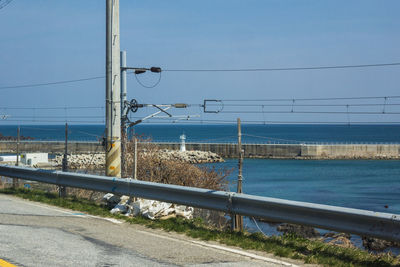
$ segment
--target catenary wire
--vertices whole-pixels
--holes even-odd
[[[380,67],[399,66],[400,62],[396,62],[392,63],[387,63],[369,64],[347,65],[323,66],[298,67],[271,68],[249,68],[227,69],[163,69],[163,71],[168,72],[249,72],[272,71],[290,71],[309,70],[313,70],[336,69],[360,68]]]
[[[70,131],[72,132],[70,133],[75,132],[81,133],[83,134],[94,137],[99,138],[97,139],[104,137],[104,133],[103,135],[98,135],[94,134],[79,130],[74,130],[76,129]]]
[[[30,129],[44,131],[56,131],[65,130],[63,129],[47,128],[40,128],[28,126],[20,126],[21,130],[24,129]]]
[[[3,122],[32,122],[39,123],[37,122],[44,123],[42,122],[49,123],[59,123],[63,124],[67,121],[69,123],[81,123],[96,124],[103,125],[104,123],[104,121],[95,121],[71,120],[36,120],[32,119],[28,120],[26,119],[22,120],[6,119],[8,120],[3,120]],[[0,122],[2,122],[1,120]]]
[[[12,2],[14,0],[4,0],[2,4],[0,1],[0,9],[4,8],[6,6]]]
[[[400,124],[400,121],[351,121],[350,123],[347,121],[283,121],[274,121],[270,120],[266,121],[248,120],[241,120],[242,124],[262,124],[264,125],[273,124],[331,124],[350,125],[348,124],[367,125],[395,125]],[[204,119],[202,120],[176,120],[176,122],[174,123],[191,124],[191,123],[202,124],[206,123],[213,124],[236,124],[236,120],[214,120]],[[64,124],[66,120],[7,120],[2,121],[21,122],[39,122],[60,123]],[[159,121],[155,120],[150,121],[145,121],[141,123],[146,124],[171,124],[171,121],[161,120]],[[104,124],[104,121],[68,121],[68,123],[86,123],[102,125]]]
[[[400,66],[400,62],[393,62],[391,63],[365,64],[351,65],[320,66],[302,67],[271,68],[249,68],[227,69],[163,69],[162,72],[248,72],[271,71],[287,71],[310,70],[337,69],[358,68],[383,67]],[[96,76],[94,77],[90,77],[78,79],[67,80],[51,82],[40,83],[20,85],[6,86],[0,87],[0,90],[18,88],[34,87],[51,85],[64,84],[70,83],[87,81],[91,80],[104,79],[106,76]],[[159,79],[161,79],[161,74]],[[160,82],[158,81],[156,85]]]
[[[355,104],[292,104],[241,104],[224,104],[225,107],[230,107],[228,106],[235,107],[293,107],[291,106],[298,107],[336,107],[357,106],[400,106],[400,103],[393,103],[389,104],[381,103],[361,104],[357,104],[353,103]],[[207,104],[207,106],[221,106],[218,104]]]
[[[219,101],[232,102],[258,102],[279,101],[318,101],[349,100],[356,100],[377,99],[385,99],[396,98],[400,98],[400,96],[364,96],[360,97],[338,97],[318,98],[284,98],[278,99],[280,98],[274,99],[219,99]]]
[[[262,136],[255,135],[242,133],[242,136],[254,137],[256,138],[272,140],[285,141],[294,142],[303,143],[308,141],[303,141],[290,139],[286,139],[270,137]]]
[[[103,79],[106,77],[104,76],[94,76],[96,77],[91,77],[78,79],[68,80],[59,81],[51,82],[40,83],[30,84],[20,85],[8,86],[4,86],[0,87],[0,90],[11,89],[20,88],[35,87],[52,85],[63,84],[73,83],[87,81],[94,80]]]
[[[367,115],[396,115],[400,114],[400,112],[383,112],[385,111],[379,112],[365,112],[359,111],[361,112],[353,111],[302,111],[298,111],[292,110],[294,111],[221,111],[218,113],[237,114],[259,114],[263,113],[276,114],[292,114],[290,113],[297,114],[348,114]]]
[[[41,119],[43,118],[48,119],[61,119],[78,118],[104,118],[104,116],[9,116],[12,118],[23,118],[28,119],[26,118]]]
[[[102,106],[94,107],[96,106],[89,107],[91,106],[83,107],[85,106],[77,107],[70,107],[66,106],[68,107],[0,107],[0,109],[13,110],[30,110],[34,109],[41,110],[56,110],[75,109],[104,109],[104,107]]]
[[[347,125],[350,123],[347,121],[287,121],[283,120],[277,121],[269,120],[265,121],[253,120],[242,120],[241,123],[252,124],[266,124],[264,125],[273,124],[343,124]],[[189,120],[177,120],[177,123],[182,123],[186,124],[195,123],[210,123],[237,124],[236,120],[232,120],[202,119],[203,120],[195,119]],[[400,124],[400,121],[353,121],[349,124],[372,124],[376,125],[383,124],[387,125],[394,124]],[[153,123],[158,124],[170,124],[173,119],[169,120],[164,119],[160,120],[154,119],[150,121],[145,121],[141,123],[149,124]]]

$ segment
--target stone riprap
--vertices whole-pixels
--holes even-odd
[[[179,151],[161,150],[156,153],[161,160],[174,160],[193,164],[222,162],[225,160],[215,153],[202,151],[185,151],[183,152]],[[97,153],[95,154],[72,154],[68,155],[67,159],[68,163],[68,167],[72,169],[85,169],[89,168],[94,169],[100,169],[105,167],[105,153]],[[56,155],[52,161],[58,166],[62,166],[63,155]]]
[[[68,168],[75,169],[84,169],[88,168],[97,169],[104,168],[105,166],[105,154],[103,153],[98,153],[94,154],[71,154],[67,156]],[[58,166],[62,166],[63,156],[64,155],[56,155],[54,159],[52,161]]]
[[[224,162],[224,159],[222,157],[215,153],[207,151],[184,151],[166,150],[162,150],[160,154],[159,155],[160,159],[165,160],[175,160],[183,162],[191,163],[192,164],[207,163]]]

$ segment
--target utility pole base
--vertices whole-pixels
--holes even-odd
[[[119,139],[118,141],[114,142],[108,142],[108,145],[109,144],[107,149],[108,153],[106,153],[106,167],[107,165],[106,172],[106,176],[122,177],[121,176],[121,143]]]

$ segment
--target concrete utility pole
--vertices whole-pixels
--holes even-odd
[[[119,19],[119,0],[106,0],[106,175],[121,177],[121,101],[120,90],[121,83],[120,52]]]

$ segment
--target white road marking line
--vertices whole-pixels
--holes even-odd
[[[278,260],[275,259],[262,256],[236,249],[221,246],[217,245],[214,245],[199,241],[192,241],[177,239],[161,235],[139,230],[136,231],[138,232],[159,238],[173,241],[187,243],[191,243],[200,246],[219,250],[251,258],[267,262],[281,265],[285,266],[298,267],[298,265]]]
[[[105,220],[111,222],[115,224],[121,224],[124,222],[113,218],[108,218],[96,216],[87,214],[86,217],[88,217],[98,219]]]
[[[278,260],[271,258],[266,257],[257,255],[255,254],[240,250],[221,246],[217,245],[214,245],[199,241],[191,241],[192,243],[199,244],[199,245],[213,248],[233,253],[248,257],[255,259],[264,261],[281,265],[287,266],[298,267],[298,265]]]

